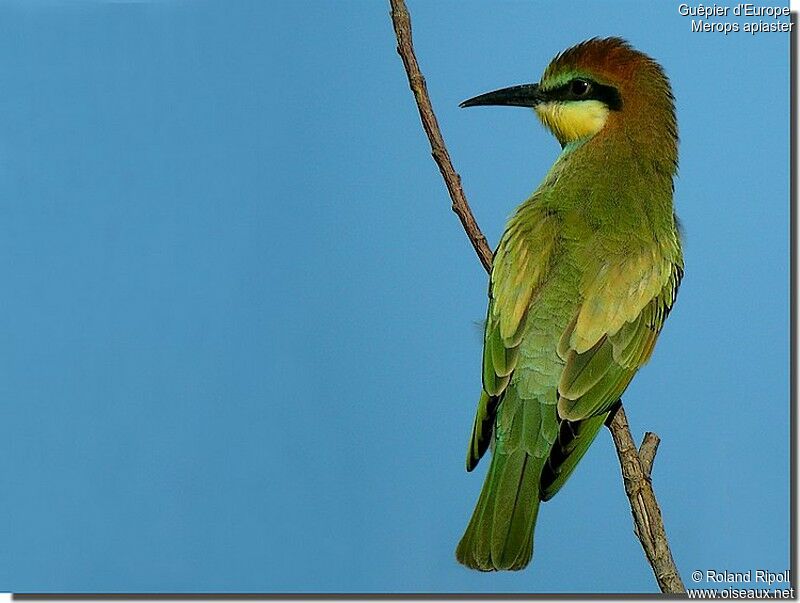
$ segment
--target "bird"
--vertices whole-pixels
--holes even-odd
[[[561,144],[561,152],[536,191],[518,207],[508,221],[495,253],[489,280],[489,298],[482,353],[482,386],[465,461],[470,472],[491,447],[491,460],[475,509],[455,553],[459,563],[480,571],[523,570],[532,560],[534,531],[540,503],[551,499],[570,477],[640,367],[650,359],[657,338],[675,302],[684,271],[680,226],[672,203],[678,163],[678,136],[674,98],[668,77],[657,62],[619,37],[588,39],[558,54],[548,65],[538,83],[518,85],[482,94],[463,102],[460,106],[500,105],[530,107]]]

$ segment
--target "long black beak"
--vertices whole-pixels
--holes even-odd
[[[482,105],[498,105],[528,107],[534,107],[547,99],[540,90],[538,84],[524,84],[497,90],[480,95],[462,102],[459,106],[463,108]]]

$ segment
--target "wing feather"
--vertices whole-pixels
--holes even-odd
[[[650,358],[658,335],[675,300],[683,273],[679,244],[676,237],[673,258],[666,270],[662,267],[653,271],[646,263],[652,259],[646,254],[624,264],[633,272],[626,275],[620,270],[608,270],[597,275],[584,292],[584,303],[561,337],[556,350],[565,363],[559,389],[557,409],[561,419],[558,439],[552,449],[541,478],[542,500],[548,500],[560,490],[595,437],[613,406],[625,390],[638,369]],[[666,278],[652,296],[654,274],[666,274]],[[601,296],[608,296],[608,305],[603,307]]]
[[[627,386],[635,373],[651,356],[659,333],[674,301],[683,272],[681,264],[673,264],[667,260],[657,261],[655,267],[647,263],[653,261],[653,252],[649,250],[614,267],[603,270],[588,283],[584,299],[576,317],[562,337],[557,351],[566,360],[559,386],[558,410],[560,418],[575,421],[603,414],[615,403]],[[604,305],[602,299],[607,297],[608,303]]]
[[[488,311],[484,337],[483,368],[482,372],[483,390],[476,414],[467,457],[467,470],[474,468],[488,447],[491,438],[497,406],[504,395],[519,358],[519,348],[525,329],[525,321],[532,298],[546,276],[557,240],[557,224],[536,204],[524,204],[512,218],[497,249],[490,278]]]

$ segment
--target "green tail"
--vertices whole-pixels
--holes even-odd
[[[531,561],[533,546],[533,531],[539,507],[539,482],[542,469],[542,459],[531,456],[521,447],[509,454],[493,453],[488,473],[477,504],[465,533],[456,550],[457,560],[468,567],[482,571],[511,570],[523,569]]]
[[[482,571],[519,570],[527,566],[532,558],[534,530],[540,503],[553,497],[564,484],[598,433],[609,413],[605,412],[600,415],[580,421],[560,421],[555,417],[542,416],[540,408],[551,408],[535,402],[520,403],[514,390],[509,390],[506,397],[507,411],[513,418],[511,430],[495,430],[494,437],[499,439],[493,452],[490,466],[479,498],[469,524],[456,550],[457,560],[468,567]],[[522,444],[522,426],[526,420],[530,427],[528,440],[537,444]],[[544,437],[549,431],[547,424],[552,424],[552,437]]]

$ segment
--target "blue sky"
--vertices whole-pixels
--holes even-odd
[[[399,59],[385,2],[178,2],[0,2],[0,341],[0,475],[0,591],[212,591],[651,592],[656,586],[635,537],[610,437],[603,432],[563,491],[540,512],[534,563],[523,573],[483,575],[458,566],[452,554],[477,497],[486,464],[468,476],[462,464],[480,383],[480,322],[485,314],[486,277],[461,230],[427,147]],[[460,111],[458,102],[483,91],[537,79],[553,54],[590,36],[621,35],[662,62],[674,84],[682,144],[675,202],[685,230],[686,277],[651,363],[637,376],[624,398],[635,437],[652,430],[663,438],[653,477],[677,563],[688,583],[691,570],[786,570],[789,552],[788,240],[789,158],[788,36],[694,33],[674,3],[608,2],[410,2],[416,47],[447,143],[479,222],[494,246],[512,209],[535,189],[560,149],[529,111],[501,108]]]

